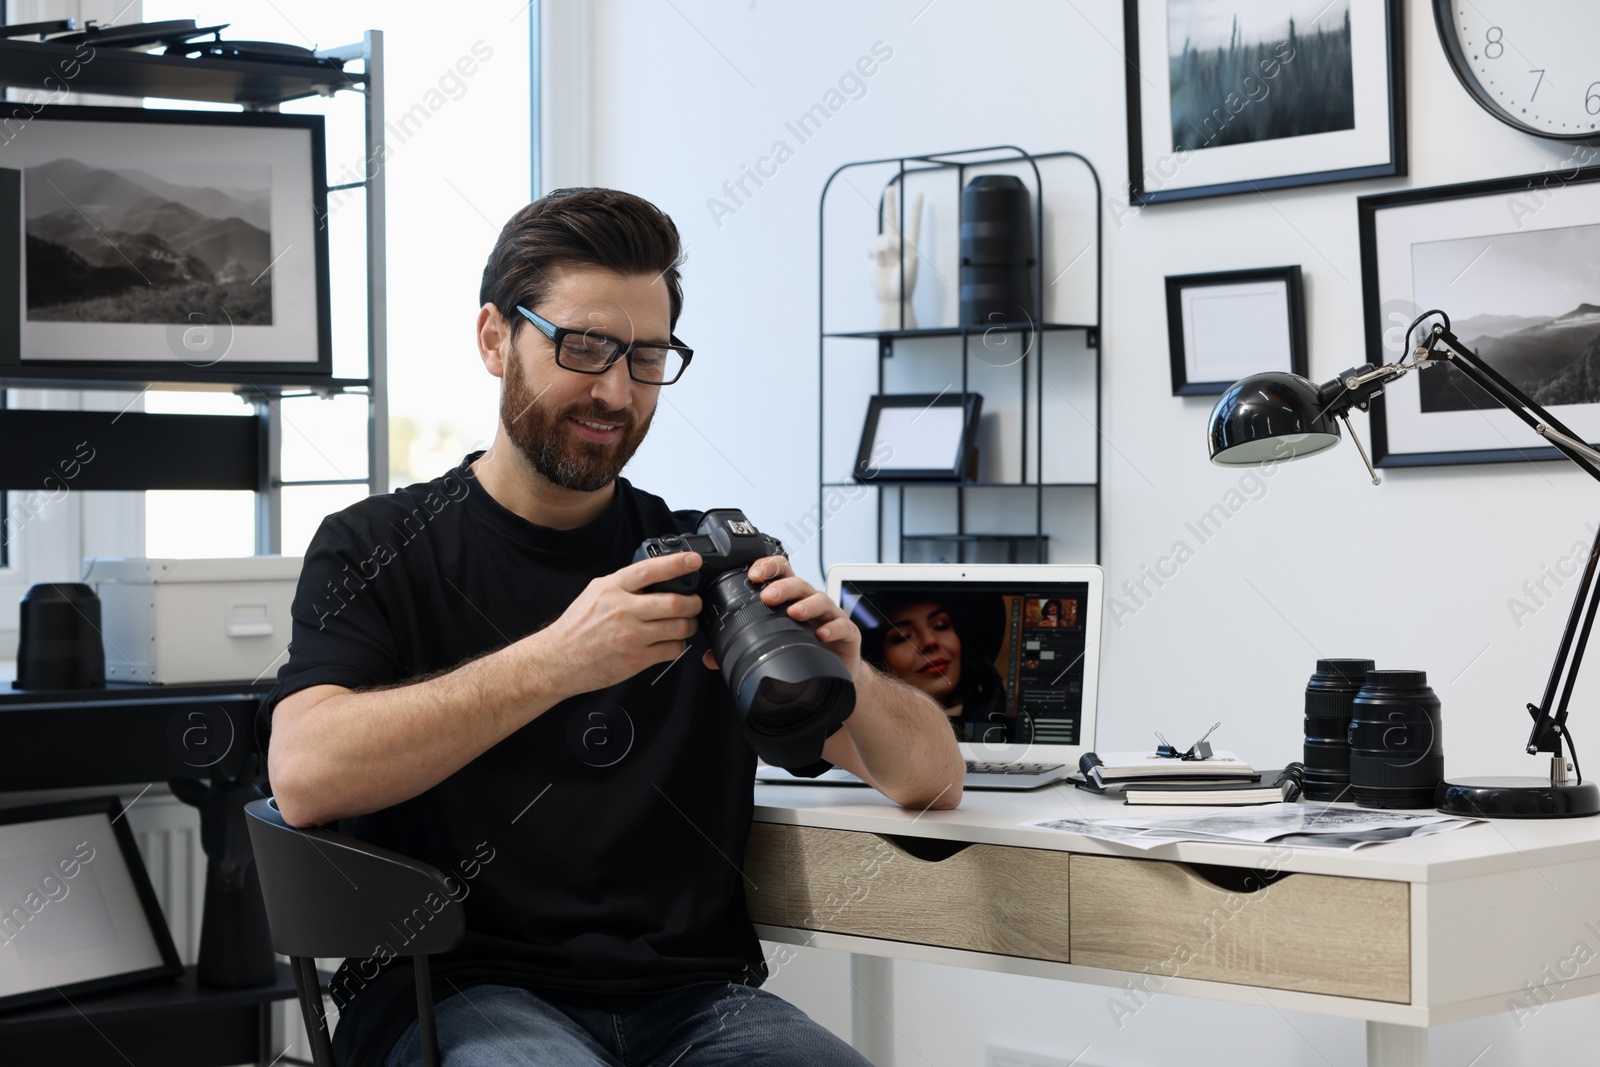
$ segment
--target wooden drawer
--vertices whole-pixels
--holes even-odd
[[[1404,1003],[1410,1003],[1410,927],[1408,883],[1291,873],[1261,889],[1258,882],[1240,870],[1209,871],[1222,886],[1188,866],[1171,862],[1073,854],[1071,866],[1071,962],[1085,966]]]
[[[872,833],[754,823],[746,850],[746,887],[752,921],[1061,962],[1068,961],[1068,854],[1056,851],[876,835]],[[785,886],[781,905],[776,885]]]
[[[786,852],[788,845],[787,827],[753,821],[746,844],[743,869],[747,909],[752,922],[773,925],[786,925],[788,888],[787,877],[788,866]]]

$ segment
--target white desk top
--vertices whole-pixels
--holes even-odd
[[[1372,845],[1353,851],[1294,848],[1288,856],[1270,846],[1181,842],[1140,850],[1047,829],[1020,825],[1027,820],[1051,817],[1097,819],[1204,809],[1134,807],[1063,784],[1026,792],[966,791],[958,809],[919,812],[902,808],[872,789],[848,786],[756,785],[756,821],[1160,860],[1240,866],[1267,863],[1286,871],[1426,883],[1600,857],[1600,817],[1550,820],[1495,820],[1428,837]]]

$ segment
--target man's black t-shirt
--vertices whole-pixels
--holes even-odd
[[[465,906],[468,932],[460,949],[433,959],[436,999],[484,981],[522,986],[558,1000],[622,1012],[668,990],[707,980],[761,984],[767,970],[746,910],[741,867],[753,806],[754,753],[742,734],[725,682],[700,662],[700,637],[687,654],[618,685],[559,703],[428,791],[395,806],[338,823],[338,831],[434,865],[447,875]],[[478,452],[442,478],[369,498],[325,519],[307,550],[293,610],[291,655],[263,704],[265,730],[275,703],[292,692],[322,683],[364,689],[415,680],[514,642],[556,619],[592,579],[627,566],[644,538],[692,530],[697,513],[673,513],[661,500],[618,479],[614,498],[600,517],[580,528],[560,531],[532,524],[496,503],[469,469]],[[407,931],[397,927],[394,944],[374,946],[372,959],[346,960],[332,985],[343,1012],[335,1041],[342,1064],[376,1063],[416,1016],[409,964],[391,959]]]

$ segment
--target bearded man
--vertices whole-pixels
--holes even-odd
[[[618,475],[648,433],[660,390],[678,383],[694,355],[674,334],[682,305],[680,237],[671,219],[647,201],[612,189],[555,191],[521,210],[503,227],[483,274],[475,336],[485,368],[503,383],[494,444],[439,478],[366,499],[325,519],[307,550],[294,606],[290,658],[263,704],[271,784],[282,816],[295,826],[336,823],[340,832],[436,866],[461,889],[468,934],[459,949],[432,959],[439,1042],[446,1064],[864,1065],[854,1050],[783,999],[759,988],[768,972],[745,906],[742,859],[752,813],[755,757],[697,628],[700,597],[644,590],[701,566],[694,552],[630,562],[643,539],[694,531],[700,512],[676,511]],[[959,802],[964,765],[942,710],[928,697],[862,663],[859,631],[842,610],[775,555],[749,567],[763,600],[809,626],[852,674],[858,702],[803,775],[844,766],[901,806],[951,808]],[[334,1045],[342,1065],[417,1065],[421,1052],[409,967],[378,959],[346,960],[331,984],[341,1014]]]

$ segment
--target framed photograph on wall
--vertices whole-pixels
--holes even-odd
[[[946,392],[935,394],[877,394],[870,399],[853,474],[855,481],[866,483],[886,480],[961,481],[969,469],[983,398],[977,393]]]
[[[322,116],[251,112],[199,112],[121,107],[43,106],[27,121],[26,130],[0,144],[0,167],[21,173],[21,271],[0,298],[16,302],[18,325],[14,345],[0,345],[0,376],[8,380],[246,382],[269,376],[276,381],[315,382],[332,376],[324,125]]]
[[[1301,270],[1299,265],[1166,277],[1166,299],[1173,396],[1219,395],[1240,378],[1263,371],[1286,370],[1304,376],[1308,375]]]
[[[1470,349],[1591,444],[1600,439],[1600,168],[1570,168],[1531,175],[1362,197],[1357,202],[1363,285],[1367,360],[1379,365],[1403,358],[1406,326],[1422,312],[1438,308],[1450,317],[1453,331]],[[1414,466],[1560,458],[1555,448],[1541,447],[1526,426],[1450,365],[1415,371],[1388,386],[1370,408],[1375,463],[1381,466]]]
[[[1124,0],[1126,49],[1130,203],[1141,205],[1406,173],[1402,0]]]
[[[2,1009],[183,973],[182,966],[118,798],[103,797],[0,810],[0,1005]]]

